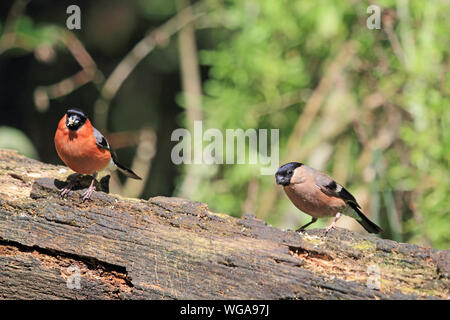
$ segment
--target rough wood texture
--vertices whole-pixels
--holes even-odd
[[[385,240],[340,229],[332,231],[325,237],[323,230],[311,230],[301,234],[274,228],[249,215],[239,219],[209,211],[207,205],[177,198],[156,197],[149,200],[126,199],[101,192],[95,193],[92,201],[81,203],[80,198],[81,190],[71,193],[68,199],[60,199],[56,186],[61,186],[70,172],[63,167],[49,165],[25,158],[12,151],[0,150],[0,298],[15,299],[227,299],[352,299],[449,298],[449,251],[441,251]],[[68,289],[67,282],[72,276],[70,266],[79,268],[81,278],[80,289]],[[379,290],[369,288],[367,283],[376,283],[376,275],[369,273],[377,268],[381,273]]]

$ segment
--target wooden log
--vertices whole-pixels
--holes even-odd
[[[83,189],[72,192],[66,200],[59,197],[58,189],[71,172],[65,167],[46,164],[24,157],[11,150],[0,150],[0,298],[5,299],[374,299],[449,298],[449,252],[386,240],[341,229],[334,230],[325,235],[324,230],[314,229],[300,234],[289,230],[285,231],[272,227],[250,215],[237,218],[209,211],[207,205],[178,198],[156,197],[148,200],[128,199],[102,192],[93,193],[92,201],[80,202]]]

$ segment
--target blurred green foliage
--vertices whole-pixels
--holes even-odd
[[[55,26],[49,25],[40,26],[38,27],[34,25],[33,21],[30,17],[26,16],[21,16],[16,22],[14,26],[14,33],[17,37],[16,42],[24,49],[29,50],[33,50],[37,47],[41,45],[45,45],[49,46],[56,45],[59,41],[61,32],[59,28]]]

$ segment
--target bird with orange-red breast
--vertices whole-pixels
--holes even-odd
[[[142,180],[141,178],[130,169],[122,165],[117,161],[117,157],[111,149],[109,144],[106,139],[97,129],[93,127],[87,116],[82,110],[73,108],[68,110],[59,122],[54,139],[56,151],[63,162],[74,171],[80,174],[92,175],[93,179],[88,189],[83,193],[82,197],[83,201],[89,199],[95,190],[94,183],[98,172],[104,170],[118,170],[130,178]],[[67,186],[60,190],[61,197],[67,196],[73,187],[73,183],[69,182]]]

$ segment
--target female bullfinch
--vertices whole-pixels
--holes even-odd
[[[312,221],[299,228],[297,231],[301,231],[311,224],[317,221],[318,218],[335,216],[333,223],[325,229],[327,232],[335,227],[337,221],[341,215],[341,213],[350,216],[360,223],[368,233],[379,233],[382,229],[371,221],[361,212],[360,207],[355,198],[342,186],[329,176],[323,173],[298,162],[290,162],[280,167],[275,174],[277,184],[282,185],[286,194],[295,206],[302,211],[312,216]]]
[[[106,169],[112,170],[117,169],[129,177],[135,179],[142,180],[133,171],[118,163],[117,158],[106,139],[98,130],[94,128],[84,112],[78,109],[69,109],[59,122],[54,139],[56,150],[59,156],[66,165],[77,173],[91,175],[93,178],[90,186],[82,196],[83,200],[89,199],[95,189],[94,182],[97,176],[97,172]],[[73,185],[70,181],[69,184],[61,190],[61,196],[66,196],[71,190]]]

